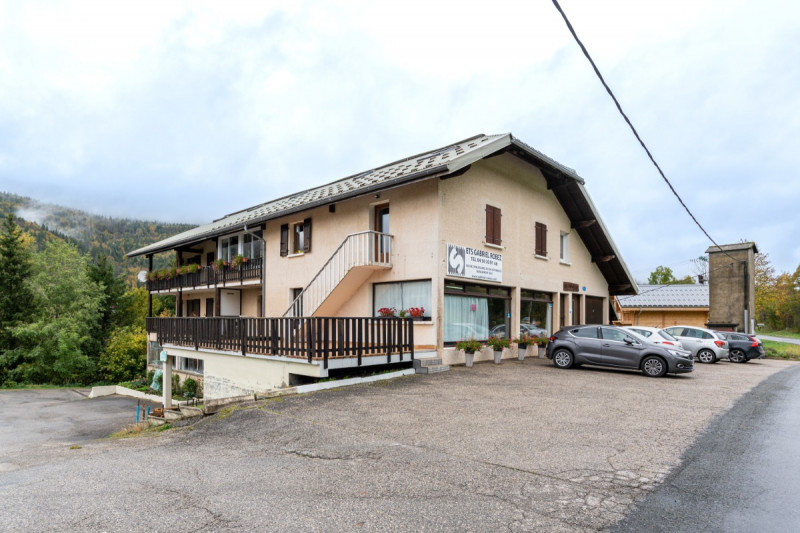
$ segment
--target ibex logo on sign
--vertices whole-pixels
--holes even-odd
[[[466,252],[464,247],[453,245],[448,245],[448,260],[447,269],[448,275],[458,275],[463,276],[465,272]]]

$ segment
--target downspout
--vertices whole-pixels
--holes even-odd
[[[262,317],[264,317],[266,312],[266,243],[264,239],[256,234],[249,230],[246,224],[243,227],[243,231],[258,239],[263,243],[262,248],[262,277],[261,281],[262,287]]]
[[[637,326],[640,325],[640,316],[643,311],[643,307],[640,306],[639,312],[637,314],[636,324]]]

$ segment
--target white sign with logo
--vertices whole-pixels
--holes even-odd
[[[453,276],[473,279],[486,280],[496,282],[502,282],[502,254],[460,246],[447,243],[447,272],[448,276]]]

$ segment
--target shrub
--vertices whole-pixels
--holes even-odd
[[[184,379],[183,388],[183,395],[188,398],[193,398],[197,396],[198,383],[195,379],[191,378]]]
[[[99,364],[103,378],[116,382],[130,380],[141,374],[146,364],[147,342],[146,334],[142,328],[134,327],[116,329],[110,337],[108,345],[99,358]]]

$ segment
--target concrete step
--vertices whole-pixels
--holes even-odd
[[[429,374],[450,371],[450,365],[445,365],[439,364],[437,365],[429,365],[421,366],[415,369],[415,373],[420,374]]]
[[[419,358],[414,360],[413,365],[414,368],[417,369],[424,367],[435,366],[442,364],[442,358]]]

